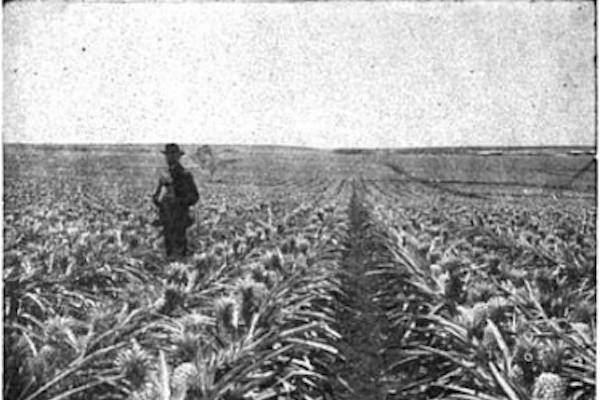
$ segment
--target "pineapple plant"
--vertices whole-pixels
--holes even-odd
[[[179,262],[171,262],[166,269],[167,278],[167,282],[184,287],[191,287],[195,282],[195,278],[198,272],[193,270],[192,266]]]
[[[214,304],[216,320],[217,320],[217,327],[221,332],[233,335],[237,333],[239,325],[240,306],[237,299],[231,296],[224,296],[217,299]]]
[[[471,303],[486,302],[491,298],[497,295],[497,289],[495,285],[486,280],[478,279],[469,286],[469,290],[467,296],[467,301]]]
[[[488,305],[482,302],[478,302],[471,307],[458,305],[457,308],[458,313],[455,318],[455,321],[467,329],[469,337],[477,337],[481,340],[488,316]]]
[[[474,304],[472,309],[474,326],[478,329],[483,329],[486,324],[486,322],[490,315],[490,307],[488,303],[478,302]]]
[[[152,359],[147,351],[143,349],[135,339],[131,339],[131,348],[122,351],[118,354],[115,360],[115,365],[127,382],[130,390],[133,391],[137,391],[141,390],[144,384],[149,380],[152,363]]]
[[[245,274],[248,278],[258,282],[264,282],[267,270],[264,264],[259,262],[254,262],[241,267]]]
[[[501,358],[501,351],[499,343],[499,340],[505,342],[503,335],[498,330],[497,332],[497,327],[494,326],[493,321],[489,320],[484,329],[482,335],[481,344],[486,354],[488,360],[491,360],[496,362],[500,362]],[[499,338],[495,335],[499,334],[501,336]]]
[[[539,348],[539,343],[533,339],[527,334],[522,334],[517,337],[512,358],[514,363],[513,368],[514,373],[513,378],[525,387],[530,387],[533,383],[535,376],[538,375],[540,369]]]
[[[165,286],[162,296],[154,302],[153,307],[156,312],[160,314],[169,315],[173,314],[180,306],[184,305],[186,298],[186,294],[183,288],[178,285],[170,283]]]
[[[273,251],[267,252],[262,259],[262,263],[267,270],[273,270],[277,271],[281,273],[285,273],[285,261],[282,252],[278,248]]]
[[[197,270],[202,271],[210,267],[210,258],[208,254],[206,253],[197,253],[192,256],[192,261],[191,259],[192,264]]]
[[[310,241],[304,237],[299,237],[296,241],[296,246],[297,252],[304,254],[306,254],[308,251],[310,247]]]
[[[185,400],[188,389],[193,388],[198,385],[201,380],[198,369],[194,362],[186,362],[177,366],[173,371],[170,378],[171,400]],[[203,395],[200,392],[199,395]]]
[[[204,338],[199,334],[185,331],[178,331],[171,335],[171,342],[174,347],[173,358],[182,362],[187,362],[193,360],[201,349]]]
[[[201,334],[206,331],[207,327],[212,325],[212,318],[211,318],[196,311],[191,311],[193,312],[187,313],[176,320],[180,324],[182,331],[187,332]]]
[[[510,330],[509,326],[511,323],[511,317],[513,314],[511,311],[513,307],[511,303],[505,298],[500,296],[494,296],[489,299],[486,303],[486,308],[487,312],[486,317],[493,321],[504,333]]]
[[[572,331],[576,333],[573,337],[574,340],[582,346],[584,346],[588,343],[593,343],[594,336],[593,336],[591,327],[587,324],[582,322],[575,322],[571,323],[571,327]]]
[[[466,296],[466,292],[464,289],[464,283],[459,269],[451,269],[449,272],[449,279],[445,282],[444,293],[446,298],[451,306],[453,305],[460,304],[464,302]]]
[[[246,327],[250,327],[253,315],[257,313],[263,301],[268,294],[268,287],[263,283],[245,280],[247,281],[241,281],[238,287],[238,291],[241,297],[241,314]]]

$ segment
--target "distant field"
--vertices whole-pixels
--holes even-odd
[[[419,148],[414,152],[386,150],[336,151],[268,146],[212,146],[219,164],[212,180],[207,170],[201,166],[195,152],[201,146],[185,145],[183,163],[193,173],[202,192],[215,193],[212,189],[242,191],[265,195],[267,187],[279,191],[284,188],[290,196],[309,187],[330,186],[341,188],[351,179],[358,177],[365,181],[386,182],[402,191],[407,184],[416,184],[433,190],[441,195],[478,196],[492,199],[498,196],[521,197],[542,196],[563,196],[594,200],[596,195],[596,163],[591,155],[571,156],[564,148],[559,152],[546,149],[535,154],[478,155],[472,149],[432,150],[430,154]],[[5,203],[10,209],[14,201],[23,202],[12,188],[15,182],[29,186],[33,182],[49,191],[59,192],[64,185],[82,187],[90,193],[103,194],[112,201],[127,207],[149,207],[149,196],[159,176],[165,173],[165,164],[160,145],[9,145],[4,146]]]
[[[107,177],[128,181],[133,184],[144,184],[149,179],[153,181],[165,167],[164,157],[160,152],[162,145],[113,145],[34,146],[12,145],[4,145],[5,176],[10,177],[21,175],[28,176],[50,176],[66,174],[77,179],[91,177],[98,179]],[[218,168],[216,178],[225,183],[255,184],[259,185],[290,180],[300,181],[313,179],[315,174],[324,171],[331,171],[335,176],[354,173],[354,162],[343,156],[335,155],[327,151],[294,149],[290,148],[230,146],[213,146],[215,153],[222,166]],[[181,161],[203,180],[205,172],[199,165],[193,153],[199,146],[188,145],[181,147],[187,152]]]
[[[401,176],[441,185],[450,188],[458,185],[462,187],[470,186],[473,191],[492,191],[499,194],[510,192],[544,190],[553,191],[581,192],[588,195],[596,192],[596,162],[592,156],[573,156],[546,154],[526,155],[515,154],[482,156],[469,154],[431,155],[424,154],[418,155],[404,154],[381,157],[380,161],[389,166]]]
[[[335,176],[349,176],[358,172],[368,179],[380,178],[390,166],[395,166],[411,177],[447,183],[458,183],[544,186],[587,191],[596,187],[596,168],[593,155],[585,154],[579,156],[569,155],[564,148],[561,152],[545,149],[525,155],[513,152],[501,155],[477,155],[473,149],[432,149],[429,153],[423,149],[411,150],[358,150],[336,151],[268,146],[213,146],[218,159],[223,163],[217,175],[223,182],[260,184],[273,180],[295,180],[312,179],[317,171],[324,171]],[[8,145],[4,146],[5,176],[9,177],[20,174],[44,176],[68,172],[73,177],[106,176],[125,178],[124,173],[134,173],[136,178],[146,179],[154,176],[165,166],[160,145]],[[193,153],[199,146],[187,145],[184,164],[202,174]]]

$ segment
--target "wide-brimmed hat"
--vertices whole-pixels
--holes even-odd
[[[185,152],[181,150],[177,144],[168,144],[165,146],[165,150],[162,150],[161,153],[166,154],[171,154],[175,153],[181,155],[185,154]]]

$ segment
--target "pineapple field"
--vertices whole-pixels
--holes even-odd
[[[87,146],[4,145],[4,399],[16,400],[106,399],[125,400],[341,399],[586,400],[596,396],[596,174],[594,157],[559,149],[532,154],[483,155],[470,152],[333,151],[259,146],[214,146],[216,162],[209,173],[188,144],[182,162],[194,176],[201,195],[188,236],[190,256],[177,262],[166,259],[151,194],[165,164],[158,145]]]

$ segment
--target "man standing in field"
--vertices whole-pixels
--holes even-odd
[[[197,188],[192,174],[180,164],[180,158],[185,154],[177,144],[168,144],[162,152],[166,158],[169,174],[159,179],[158,185],[153,196],[153,200],[159,211],[159,222],[162,227],[165,240],[166,252],[168,259],[179,259],[185,257],[187,250],[186,230],[192,225],[193,221],[189,212],[189,208],[198,202],[199,197]]]

